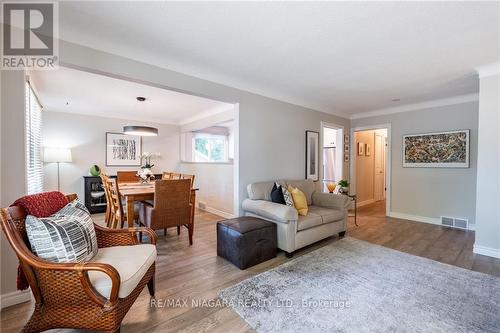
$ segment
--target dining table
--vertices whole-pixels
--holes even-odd
[[[120,196],[125,200],[126,204],[126,214],[127,224],[129,228],[134,227],[134,206],[135,202],[138,202],[150,200],[154,200],[155,192],[155,186],[154,181],[147,183],[119,183],[118,188]],[[197,188],[193,188],[191,191],[192,216],[194,219],[194,214],[196,194]]]

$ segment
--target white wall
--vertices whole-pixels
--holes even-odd
[[[56,147],[71,148],[73,163],[61,163],[61,191],[65,193],[76,192],[82,201],[84,197],[83,176],[89,175],[89,168],[95,164],[102,168],[106,174],[115,175],[117,170],[138,170],[140,167],[109,167],[105,165],[105,142],[106,132],[122,132],[123,126],[128,124],[147,125],[156,127],[159,131],[159,135],[155,137],[143,137],[143,152],[158,152],[162,155],[160,159],[153,161],[154,167],[152,172],[159,173],[166,171],[180,171],[179,142],[180,127],[175,125],[155,124],[101,117],[55,112],[44,110],[42,118],[43,122],[43,145],[47,147]],[[57,190],[57,167],[56,163],[44,164],[44,190]]]
[[[233,160],[229,163],[196,163],[190,162],[192,159],[192,131],[202,130],[208,128],[224,123],[233,122],[233,127],[229,129],[231,133],[234,146],[234,134],[238,129],[234,129],[236,114],[236,110],[232,109],[227,111],[199,119],[193,122],[185,124],[181,127],[181,173],[195,174],[195,187],[199,189],[197,193],[197,204],[201,203],[204,204],[206,210],[224,217],[233,217],[235,213],[235,195],[234,184],[237,179],[235,179],[234,167]]]
[[[25,123],[24,119],[25,105],[25,73],[22,71],[2,71],[1,76],[1,180],[1,207],[6,207],[13,203],[16,199],[24,195],[26,187],[25,166],[25,136],[24,132]],[[28,298],[21,296],[16,291],[16,276],[18,263],[17,258],[2,231],[1,240],[1,284],[2,306],[13,304],[12,301],[16,301],[29,299],[29,294],[25,294]]]
[[[195,174],[195,187],[199,189],[196,195],[198,203],[203,202],[206,206],[206,210],[224,217],[231,217],[234,213],[233,197],[234,193],[233,181],[234,171],[233,163],[181,163],[181,173]]]
[[[480,78],[479,115],[479,136],[478,140],[479,144],[477,178],[477,198],[476,221],[476,236],[474,248],[474,252],[500,258],[500,76],[497,69],[496,75],[491,75]]]
[[[478,123],[478,102],[469,102],[460,104],[444,106],[414,111],[352,120],[352,128],[358,127],[391,123],[391,144],[392,150],[391,177],[391,211],[397,213],[432,219],[437,219],[442,215],[446,216],[467,218],[473,224],[475,220],[476,208],[476,179]],[[470,168],[402,168],[402,135],[407,134],[413,134],[454,130],[459,129],[470,129]]]

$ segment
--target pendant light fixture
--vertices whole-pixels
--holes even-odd
[[[123,127],[123,133],[128,135],[145,136],[157,136],[158,134],[158,129],[153,127],[143,126],[128,125]],[[137,101],[139,102],[143,102],[147,99],[144,97],[138,96],[140,97],[136,97]]]

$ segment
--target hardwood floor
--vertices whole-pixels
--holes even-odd
[[[206,212],[198,211],[196,217],[194,245],[189,247],[187,230],[182,230],[181,235],[177,236],[175,228],[170,229],[166,238],[162,233],[158,232],[158,251],[156,285],[156,300],[180,300],[176,306],[152,307],[147,289],[144,290],[123,321],[122,332],[250,332],[254,331],[230,308],[205,306],[192,307],[190,302],[201,300],[217,300],[217,291],[290,260],[281,251],[277,258],[243,271],[224,260],[216,256],[216,222],[222,218]],[[356,238],[394,249],[472,270],[500,276],[500,260],[473,254],[474,233],[422,223],[389,218],[385,218],[384,203],[376,203],[358,210],[358,227],[354,226],[353,219],[349,219],[347,235]],[[25,303],[2,310],[1,316],[1,332],[18,332],[27,320],[31,312],[33,304]],[[320,242],[297,252],[296,257],[338,240],[337,236]],[[188,306],[181,304],[182,300],[187,300]],[[57,330],[57,332],[65,332],[70,330]]]

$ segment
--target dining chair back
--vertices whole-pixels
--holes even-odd
[[[193,217],[194,211],[194,203],[193,199],[190,179],[181,179],[177,180],[157,180],[155,183],[155,193],[153,205],[142,201],[139,213],[140,216],[139,221],[143,224],[154,230],[164,229],[165,230],[170,227],[178,227],[183,226],[187,227],[189,235],[189,241],[192,245],[192,240],[194,225],[194,221]]]
[[[136,183],[140,182],[139,178],[136,171],[117,171],[117,177],[116,177],[118,184],[125,183]]]
[[[182,174],[182,179],[189,179],[191,182],[191,188],[193,188],[194,187],[195,175],[189,174]]]
[[[169,172],[163,172],[162,176],[162,180],[177,180],[182,179],[182,175],[181,173]]]
[[[105,193],[106,203],[106,207],[105,220],[106,226],[110,227],[109,226],[111,219],[111,213],[112,209],[110,204],[112,200],[109,192],[108,185],[108,181],[109,177],[101,172],[100,177],[102,182],[102,186]]]

